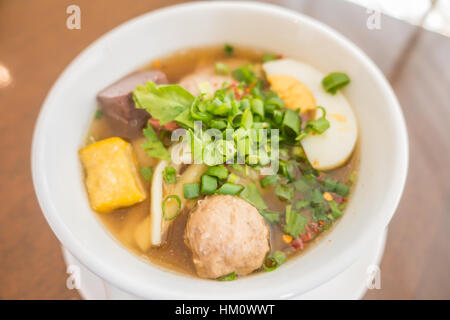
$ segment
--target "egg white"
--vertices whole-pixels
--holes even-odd
[[[301,82],[310,90],[314,97],[318,106],[322,106],[326,111],[326,117],[330,124],[329,129],[320,135],[311,135],[306,137],[301,141],[306,155],[311,164],[315,169],[322,170],[330,170],[338,167],[344,164],[350,156],[355,146],[358,134],[358,130],[355,116],[349,103],[343,94],[339,91],[334,95],[327,93],[323,88],[321,82],[326,75],[306,64],[290,59],[282,59],[263,63],[263,69],[267,75],[286,75],[295,78]],[[316,118],[322,117],[321,110],[316,111]]]

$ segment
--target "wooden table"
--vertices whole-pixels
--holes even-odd
[[[342,1],[322,0],[279,1],[272,2],[303,12],[322,21],[338,30],[357,44],[378,64],[390,81],[399,98],[408,124],[410,144],[410,169],[404,196],[390,226],[387,246],[381,266],[381,289],[368,292],[366,299],[398,298],[403,299],[450,298],[450,169],[450,39],[384,16],[381,21],[381,30],[367,30],[366,25],[367,13],[365,9]],[[121,23],[135,16],[160,7],[181,2],[173,0],[134,0],[131,5],[129,1],[95,0],[76,0],[82,11],[82,30],[70,30],[66,28],[66,7],[75,2],[71,0],[53,0],[25,1],[3,0],[0,4],[0,63],[9,70],[12,80],[11,84],[0,89],[0,205],[0,299],[79,299],[77,292],[66,289],[66,274],[59,243],[48,226],[37,203],[32,186],[30,167],[30,147],[34,124],[43,100],[54,81],[71,60],[96,38]]]

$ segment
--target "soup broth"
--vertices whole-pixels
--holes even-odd
[[[168,232],[166,240],[161,247],[153,247],[143,252],[136,243],[135,236],[136,228],[150,213],[150,197],[147,196],[146,200],[130,207],[115,210],[105,213],[98,213],[98,217],[115,238],[121,243],[136,254],[154,264],[171,270],[189,275],[195,275],[196,271],[192,259],[191,251],[186,246],[184,240],[184,231],[189,214],[189,210],[185,208],[173,222]],[[176,52],[168,56],[157,59],[142,68],[142,70],[160,70],[165,73],[170,83],[178,83],[180,79],[202,66],[210,66],[219,61],[227,64],[230,58],[223,54],[223,47],[213,47],[195,48]],[[121,137],[131,143],[138,162],[138,167],[150,166],[155,167],[159,159],[150,158],[140,146],[145,139],[141,131],[131,131],[121,122],[103,114],[103,116],[94,119],[90,128],[86,144],[112,137]],[[267,223],[270,228],[270,252],[281,250],[289,257],[305,252],[303,250],[295,250],[290,243],[283,240],[284,231],[280,225]],[[326,172],[326,177],[342,181],[349,181],[358,166],[358,152],[356,148],[346,163],[338,168]],[[257,183],[260,192],[270,211],[285,212],[287,203],[275,195],[274,186],[263,188]],[[239,59],[247,63],[260,64],[263,58],[263,52],[247,48],[234,48],[233,59]],[[320,238],[325,237],[322,231],[308,244],[307,248]],[[142,181],[148,196],[150,188],[149,182]],[[305,209],[304,214],[310,217],[311,213]],[[302,198],[296,195],[294,201]],[[301,173],[297,172],[295,179]],[[344,201],[349,201],[347,196]],[[250,176],[249,181],[254,180]],[[259,178],[258,173],[255,180]]]

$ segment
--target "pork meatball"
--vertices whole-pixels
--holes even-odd
[[[186,227],[184,237],[185,244],[191,249],[194,264],[198,275],[204,278],[217,278],[233,272],[240,275],[248,274],[261,266],[270,248],[269,241],[269,230],[263,218],[258,212],[256,208],[240,198],[228,195],[216,195],[200,201],[190,214]]]

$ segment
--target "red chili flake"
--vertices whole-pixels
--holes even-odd
[[[298,238],[296,239],[295,239],[290,243],[291,247],[295,250],[300,250],[298,249],[302,250],[304,247],[304,243],[302,239]]]
[[[324,178],[324,174],[322,173],[317,177],[317,181],[318,179],[319,181],[323,179]]]
[[[276,55],[277,59],[279,59],[283,58],[283,55],[282,54],[278,54]]]
[[[170,122],[166,123],[163,127],[167,130],[172,131],[178,128],[180,128],[178,124],[175,122]]]
[[[157,131],[161,129],[161,126],[159,120],[152,118],[150,118],[149,121],[150,125]]]

